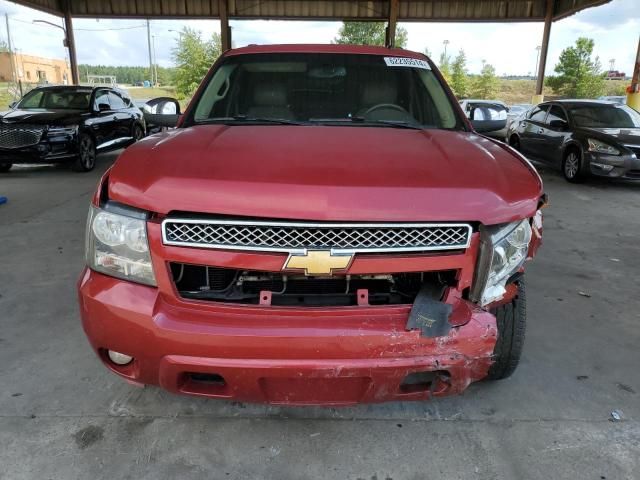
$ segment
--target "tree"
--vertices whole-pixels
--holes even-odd
[[[180,34],[178,43],[172,52],[174,61],[176,65],[175,82],[177,95],[181,98],[188,97],[193,94],[197,87],[212,65],[221,53],[221,43],[219,34],[214,33],[210,39],[204,41],[201,37],[200,32],[188,27],[184,27]]]
[[[441,73],[449,85],[451,82],[451,60],[450,56],[445,54],[443,51],[440,56],[439,63],[438,67],[439,67]]]
[[[0,40],[0,53],[4,53],[9,52],[9,50],[7,42],[4,40]]]
[[[461,49],[451,65],[451,87],[455,94],[459,98],[465,98],[468,94],[468,76],[466,68],[466,53]]]
[[[431,52],[429,48],[427,47],[425,47],[423,52],[424,54],[425,55],[430,58],[431,56]]]
[[[576,40],[576,44],[563,50],[554,69],[558,75],[547,78],[547,84],[557,93],[567,97],[576,98],[596,98],[604,93],[605,83],[599,58],[592,59],[594,41],[588,38],[581,37]]]
[[[344,22],[339,31],[339,36],[333,40],[336,44],[374,45],[384,46],[386,41],[386,24],[379,22]],[[406,46],[408,38],[408,33],[405,28],[398,26],[396,29],[396,46],[402,48]]]
[[[483,67],[480,75],[475,78],[472,87],[472,96],[481,99],[491,99],[496,96],[498,89],[498,80],[495,73],[495,68],[491,65],[487,63],[483,63]]]

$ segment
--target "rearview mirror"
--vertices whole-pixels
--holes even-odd
[[[181,114],[180,105],[177,99],[169,97],[160,97],[147,101],[144,105],[142,109],[147,126],[148,131],[155,133],[164,127],[169,128],[173,128],[177,126]]]
[[[489,132],[500,130],[506,127],[507,113],[507,108],[499,104],[479,103],[477,104],[470,104],[470,113],[469,117],[472,125],[476,132],[480,133]]]
[[[10,103],[9,106],[10,109],[15,109],[16,106],[18,102],[16,101],[14,101]]]

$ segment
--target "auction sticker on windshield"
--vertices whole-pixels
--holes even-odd
[[[384,57],[384,60],[387,66],[409,67],[425,69],[430,70],[430,66],[426,61],[419,59],[403,57]]]

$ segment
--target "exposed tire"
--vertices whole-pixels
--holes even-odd
[[[586,170],[581,153],[577,148],[570,148],[565,153],[562,164],[562,172],[564,177],[568,182],[575,183],[579,183],[584,181],[586,177]]]
[[[95,166],[97,153],[96,150],[95,142],[91,136],[85,133],[79,135],[78,144],[78,154],[73,163],[72,169],[77,172],[87,172],[92,170]]]
[[[515,370],[518,365],[521,355],[525,339],[526,321],[526,300],[524,278],[521,278],[518,282],[518,292],[516,297],[509,303],[492,310],[492,312],[496,317],[498,332],[498,336],[493,355],[494,361],[486,378],[489,380],[499,380],[509,377]]]
[[[518,151],[521,149],[519,137],[516,135],[512,135],[509,139],[508,144],[514,149]]]
[[[12,167],[13,164],[11,163],[0,163],[0,173],[4,173],[9,171]]]
[[[136,142],[140,140],[145,136],[143,128],[140,125],[136,124],[133,128],[133,138],[134,142]]]

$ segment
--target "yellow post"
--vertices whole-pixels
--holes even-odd
[[[627,105],[636,110],[640,112],[640,39],[639,37],[638,47],[633,75],[631,85],[628,89],[627,100]]]

